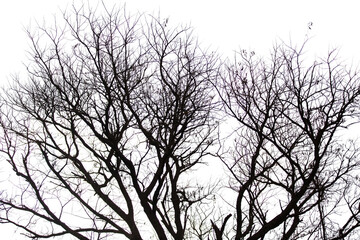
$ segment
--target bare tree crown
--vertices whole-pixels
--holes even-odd
[[[270,60],[258,59],[254,53],[239,52],[235,61],[223,62],[215,53],[202,50],[189,27],[171,27],[168,20],[140,15],[128,15],[125,10],[105,9],[101,14],[83,7],[64,14],[65,26],[57,25],[52,28],[40,27],[36,33],[29,33],[32,48],[27,81],[14,80],[14,85],[1,94],[0,153],[1,161],[7,161],[19,181],[16,191],[2,190],[0,197],[0,222],[12,224],[22,229],[26,237],[35,239],[52,238],[97,239],[192,239],[350,239],[357,236],[360,216],[357,172],[359,168],[358,142],[345,141],[341,129],[358,122],[360,85],[357,72],[349,71],[337,61],[336,51],[330,52],[328,56],[309,65],[304,62],[303,50],[283,45],[275,46]],[[221,161],[228,186],[198,183],[192,180],[198,169],[213,161]],[[220,130],[227,122],[231,122],[234,132],[226,139]]]

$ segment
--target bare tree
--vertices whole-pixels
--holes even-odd
[[[244,51],[237,53],[237,59],[234,64],[228,64],[226,72],[217,87],[223,102],[226,113],[231,117],[232,126],[238,126],[232,139],[234,147],[227,147],[225,152],[219,155],[227,167],[231,176],[230,185],[236,195],[233,207],[235,214],[232,239],[354,239],[359,237],[357,229],[360,224],[360,199],[358,194],[359,184],[359,146],[355,141],[347,140],[345,129],[356,122],[359,112],[360,79],[357,72],[348,70],[337,61],[337,51],[330,52],[327,57],[308,64],[303,55],[304,45],[299,49],[284,45],[274,47],[270,60],[257,59],[254,53]]]
[[[326,58],[309,64],[303,58],[304,45],[299,49],[283,45],[274,47],[270,60],[258,59],[254,53],[240,52],[233,64],[221,64],[218,55],[201,50],[189,27],[172,28],[166,19],[127,14],[124,10],[102,8],[101,15],[98,10],[81,7],[64,14],[64,25],[58,22],[52,27],[41,27],[35,32],[28,32],[32,47],[32,60],[28,67],[28,80],[14,79],[13,86],[2,92],[0,100],[0,158],[13,168],[13,188],[2,189],[0,197],[0,223],[9,223],[21,228],[26,236],[33,239],[54,238],[97,239],[209,239],[349,239],[359,237],[360,215],[358,142],[346,137],[347,128],[355,124],[359,116],[360,80],[356,71],[351,71],[337,61],[336,51],[330,52]],[[197,183],[193,177],[208,159],[221,161],[225,167],[231,192],[225,187],[217,189],[217,185]],[[235,130],[229,137],[223,138],[224,133],[218,129],[228,122]],[[218,194],[225,202],[214,201]],[[219,114],[219,99],[224,111]],[[231,205],[230,210],[221,206]]]
[[[193,239],[205,230],[195,231],[194,219],[205,222],[209,214],[191,215],[199,204],[203,207],[212,200],[212,186],[202,186],[188,180],[188,176],[194,167],[203,162],[215,140],[214,97],[211,83],[217,75],[218,58],[200,49],[189,28],[171,28],[157,18],[127,15],[124,10],[106,10],[100,15],[94,10],[83,7],[63,16],[66,22],[63,28],[59,23],[52,28],[43,27],[35,33],[29,33],[32,45],[32,62],[28,67],[29,81],[18,80],[11,89],[6,90],[1,100],[1,157],[7,160],[20,180],[17,191],[3,191],[0,198],[0,222],[11,223],[23,229],[28,237],[36,239],[66,236],[71,235],[78,239],[106,239],[123,237],[129,239],[149,239],[149,235],[161,239]]]

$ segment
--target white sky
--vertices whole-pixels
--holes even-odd
[[[326,54],[328,50],[334,47],[340,47],[342,57],[356,65],[360,62],[360,1],[356,0],[268,0],[152,0],[103,0],[110,5],[115,2],[119,4],[126,3],[127,9],[131,11],[147,12],[156,14],[160,13],[163,18],[170,17],[170,21],[174,24],[189,23],[194,27],[195,34],[199,36],[200,42],[217,50],[223,55],[230,55],[232,51],[241,48],[254,50],[257,54],[266,55],[275,41],[283,40],[288,43],[291,38],[293,44],[301,44],[307,34],[312,37],[308,47],[318,55]],[[47,21],[52,21],[52,15],[65,7],[70,6],[73,0],[3,0],[0,6],[0,85],[10,80],[10,74],[19,73],[23,68],[21,63],[26,63],[25,51],[28,47],[24,28],[29,25],[30,20]],[[24,239],[13,236],[9,226],[0,225],[1,239]],[[312,30],[308,29],[308,22],[313,22]],[[91,3],[96,3],[96,0],[87,0]]]
[[[300,1],[288,0],[163,0],[103,0],[110,5],[114,3],[126,3],[128,9],[132,11],[148,12],[157,15],[158,11],[164,18],[169,16],[172,23],[191,23],[204,46],[210,46],[225,55],[230,55],[232,51],[240,48],[251,49],[260,54],[267,54],[273,43],[281,39],[288,43],[291,38],[293,43],[301,44],[307,34],[313,37],[308,46],[315,50],[320,55],[325,54],[329,48],[341,47],[342,56],[349,60],[353,59],[360,59],[360,16],[359,12],[360,2],[356,0],[306,0]],[[0,6],[0,28],[1,32],[0,43],[0,83],[10,79],[10,74],[18,73],[22,63],[26,61],[25,52],[28,47],[24,28],[29,25],[30,20],[43,20],[52,21],[52,15],[72,4],[73,0],[12,0],[3,2]],[[311,32],[307,26],[309,22],[314,22]],[[87,0],[95,4],[98,0]]]

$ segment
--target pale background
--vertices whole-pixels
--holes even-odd
[[[161,17],[165,18],[169,17],[172,24],[191,24],[194,28],[194,33],[198,36],[202,45],[217,50],[223,57],[231,57],[234,50],[243,49],[254,50],[259,56],[268,54],[273,44],[282,41],[296,45],[301,45],[305,38],[311,37],[307,50],[313,55],[322,56],[335,47],[340,48],[340,55],[344,61],[357,67],[360,62],[360,2],[356,0],[300,0],[221,0],[217,1],[205,0],[181,0],[176,1],[170,0],[103,0],[109,6],[115,3],[122,5],[126,2],[126,8],[132,12],[147,12],[156,16],[160,13]],[[53,15],[80,1],[66,0],[2,0],[0,7],[0,86],[10,82],[12,74],[19,74],[21,78],[26,78],[23,65],[27,62],[26,51],[29,47],[24,29],[30,25],[34,26],[36,22],[53,21]],[[25,239],[17,234],[10,225],[0,225],[0,239]],[[92,4],[96,4],[97,0],[87,0]],[[313,24],[310,30],[308,25],[311,21]]]

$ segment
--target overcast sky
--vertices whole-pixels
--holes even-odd
[[[172,24],[190,23],[194,28],[194,32],[199,38],[201,43],[214,49],[224,56],[230,56],[232,51],[240,48],[254,50],[257,54],[266,55],[274,43],[282,40],[288,43],[291,39],[293,44],[301,44],[307,36],[313,37],[308,46],[314,53],[320,56],[324,54],[333,47],[339,47],[345,60],[357,65],[360,60],[360,3],[356,0],[305,0],[300,1],[288,0],[220,0],[216,1],[208,0],[134,0],[125,1],[104,0],[105,3],[111,5],[115,2],[119,4],[125,4],[128,10],[134,12],[147,12],[155,15],[159,13],[164,18],[169,17]],[[24,30],[29,25],[30,21],[53,21],[53,15],[70,6],[74,0],[12,0],[2,2],[0,6],[0,82],[3,83],[11,80],[10,75],[20,73],[22,68],[22,63],[27,63],[25,51],[29,48]],[[0,224],[1,239],[22,239],[4,235],[4,229],[10,229]],[[310,30],[308,25],[311,21],[313,24]],[[92,4],[98,1],[87,0]]]
[[[329,48],[340,47],[342,54],[347,60],[360,59],[360,14],[358,13],[360,5],[359,1],[304,0],[300,1],[286,0],[223,0],[219,1],[203,0],[184,0],[180,1],[164,0],[131,0],[127,1],[103,0],[110,5],[116,2],[121,4],[125,3],[129,11],[149,12],[157,15],[158,11],[164,18],[169,17],[173,24],[190,23],[195,29],[195,33],[200,39],[204,46],[210,46],[217,50],[223,55],[231,55],[232,51],[240,48],[253,49],[257,54],[266,55],[274,42],[282,40],[287,42],[291,41],[295,44],[301,44],[307,35],[313,37],[308,45],[320,55],[325,54]],[[28,47],[24,30],[31,21],[52,21],[52,15],[60,12],[59,10],[71,6],[73,0],[13,0],[3,2],[0,7],[0,28],[1,32],[0,45],[0,82],[7,80],[10,74],[18,73],[22,63],[26,63],[25,52]],[[307,28],[309,21],[313,23],[312,29]],[[92,4],[98,1],[87,0]]]

